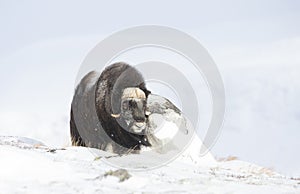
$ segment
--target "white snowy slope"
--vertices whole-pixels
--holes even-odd
[[[113,167],[104,162],[106,158],[120,157],[97,151],[97,158],[94,152],[96,151],[89,148],[77,147],[68,147],[61,149],[52,149],[37,141],[31,139],[18,137],[9,137],[1,136],[0,141],[0,193],[10,194],[11,193],[41,193],[45,194],[52,193],[143,193],[233,193],[239,193],[243,194],[252,193],[274,194],[279,193],[300,194],[300,179],[285,177],[271,170],[249,163],[236,160],[231,160],[215,161],[211,155],[201,157],[191,156],[187,153],[168,164],[159,168],[152,170],[124,170]],[[140,156],[137,154],[122,157],[132,157],[138,160]]]

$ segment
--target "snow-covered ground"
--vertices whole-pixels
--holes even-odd
[[[51,148],[38,141],[26,138],[7,136],[1,136],[0,141],[0,193],[10,194],[11,193],[73,193],[164,193],[258,193],[269,194],[283,193],[296,194],[300,193],[300,179],[280,175],[272,170],[232,158],[216,161],[209,155],[199,158],[191,157],[187,155],[182,156],[167,165],[151,170],[128,170],[120,169],[110,166],[105,161],[112,157],[120,157],[118,156],[109,156],[105,153],[98,152],[97,158],[91,148],[78,147]],[[140,155],[130,155],[122,157],[131,157],[139,159]]]

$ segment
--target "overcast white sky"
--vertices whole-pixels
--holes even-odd
[[[50,143],[65,142],[68,134],[68,113],[73,92],[73,84],[79,67],[86,54],[100,41],[113,32],[133,26],[149,24],[164,25],[176,28],[193,36],[207,49],[217,64],[223,76],[226,89],[227,103],[227,115],[222,134],[213,151],[218,156],[236,155],[242,159],[277,169],[281,172],[300,176],[299,132],[300,124],[300,105],[298,101],[300,97],[300,56],[300,1],[295,1],[186,1],[179,3],[172,1],[65,1],[0,1],[0,92],[0,134],[27,135]],[[65,136],[49,140],[54,131]]]

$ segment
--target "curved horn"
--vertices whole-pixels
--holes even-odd
[[[119,118],[120,116],[120,114],[112,114],[110,115],[114,118]]]

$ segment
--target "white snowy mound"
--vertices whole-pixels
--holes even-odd
[[[98,151],[96,158],[91,148],[75,147],[67,147],[63,149],[51,149],[37,141],[26,138],[10,137],[0,137],[0,193],[56,193],[140,193],[239,193],[243,194],[248,193],[257,193],[272,194],[283,193],[296,194],[300,193],[300,180],[295,178],[293,179],[285,177],[265,168],[260,167],[256,165],[236,160],[219,162],[215,161],[210,157],[197,158],[192,158],[187,155],[180,157],[174,161],[162,167],[153,170],[139,171],[133,171],[115,168],[106,164],[103,160],[107,158],[120,156],[111,155],[104,152]],[[139,158],[138,154],[121,157],[134,157]]]

